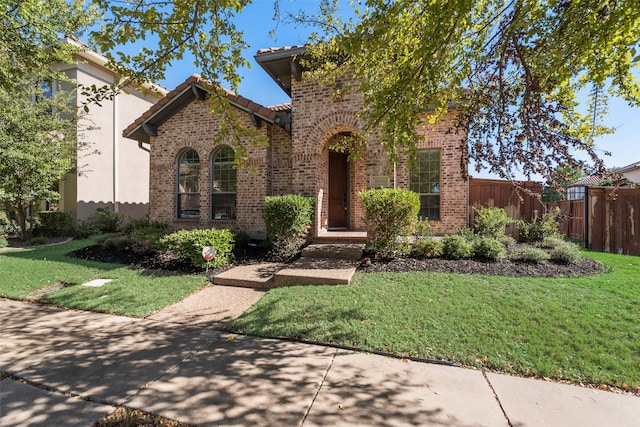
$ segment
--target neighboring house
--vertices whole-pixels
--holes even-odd
[[[396,164],[390,162],[376,134],[370,137],[362,157],[354,160],[330,148],[347,135],[364,130],[365,124],[358,114],[362,107],[362,96],[356,93],[334,94],[335,89],[303,76],[297,59],[304,51],[303,46],[260,50],[256,56],[257,62],[291,98],[291,104],[265,107],[228,92],[227,96],[243,126],[252,126],[269,139],[269,147],[247,146],[250,168],[233,169],[234,151],[230,144],[214,144],[220,118],[210,113],[208,94],[199,76],[193,75],[163,98],[123,131],[124,136],[150,146],[150,218],[171,224],[175,228],[217,227],[241,230],[257,237],[266,235],[261,210],[266,196],[298,193],[315,197],[316,211],[312,232],[316,238],[330,230],[366,231],[362,208],[356,193],[370,188],[385,187],[411,189],[421,194],[421,216],[427,216],[435,233],[450,233],[467,224],[466,136],[451,130],[452,111],[441,124],[420,126],[427,139],[420,143],[417,160],[410,174],[406,155]]]
[[[143,144],[124,144],[121,129],[157,102],[159,95],[151,92],[147,94],[128,88],[126,93],[120,93],[111,100],[102,101],[100,106],[91,103],[88,115],[78,121],[78,145],[87,144],[85,148],[79,149],[77,155],[77,167],[60,182],[59,189],[61,196],[58,206],[58,210],[71,213],[78,220],[85,219],[100,208],[121,212],[124,216],[144,217],[148,212],[149,164],[148,147]],[[94,85],[98,87],[119,83],[120,77],[106,67],[107,60],[104,56],[88,49],[84,44],[73,38],[67,38],[67,42],[83,49],[74,55],[75,63],[61,65],[60,70],[65,72],[69,77],[77,81],[78,87],[63,89],[75,91],[75,101],[78,106],[86,99],[81,92],[80,86],[90,87]],[[167,91],[161,88],[148,86],[164,95]],[[58,84],[53,84],[52,90],[59,90]]]
[[[640,162],[636,162],[629,165],[615,169],[613,172],[617,173],[625,177],[628,180],[640,184]]]

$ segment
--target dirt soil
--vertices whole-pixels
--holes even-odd
[[[373,260],[370,264],[364,261],[357,270],[361,272],[406,272],[419,271],[523,277],[576,277],[601,274],[607,271],[601,263],[588,259],[583,259],[580,263],[565,265],[547,261],[536,265],[506,260],[492,262],[474,259],[453,260],[440,258],[432,259],[419,259],[406,257],[390,260]],[[124,264],[143,269],[158,271],[167,271],[194,274],[202,273],[204,269],[193,267],[190,263],[169,255],[153,251],[134,251],[130,250],[118,251],[107,249],[100,245],[92,245],[70,253],[71,256],[89,260]],[[234,252],[236,264],[243,265],[271,261],[267,253],[259,247],[250,247]],[[209,274],[214,275],[231,267],[227,266],[209,270]]]

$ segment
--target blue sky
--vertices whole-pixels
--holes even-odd
[[[254,0],[237,19],[238,28],[244,30],[245,40],[250,47],[243,53],[252,65],[251,69],[243,69],[241,73],[243,79],[238,93],[265,106],[288,102],[289,98],[258,65],[253,58],[257,51],[262,48],[287,46],[304,44],[312,29],[281,22],[277,23],[273,20],[274,11],[273,0]],[[611,99],[610,104],[610,112],[606,119],[606,124],[616,129],[616,133],[599,138],[597,142],[598,149],[611,152],[612,156],[603,158],[607,167],[619,167],[640,161],[640,108],[631,108],[623,100]],[[158,82],[171,90],[192,74],[198,71],[189,59],[173,65],[165,80]],[[280,0],[280,9],[293,13],[305,8],[309,12],[317,9],[318,0]],[[352,16],[348,1],[340,0],[341,8],[345,16]],[[490,177],[486,172],[477,173],[470,168],[470,172],[473,176]],[[274,36],[269,35],[271,30],[275,30]]]

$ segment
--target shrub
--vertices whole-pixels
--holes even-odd
[[[501,242],[493,238],[485,237],[476,241],[473,246],[473,251],[476,257],[494,261],[504,258],[506,254],[506,248]]]
[[[538,264],[551,258],[546,251],[538,248],[528,247],[513,252],[511,255],[512,260],[520,261],[531,264]]]
[[[367,227],[368,245],[377,255],[383,258],[390,258],[408,253],[409,245],[407,238],[410,234],[417,219],[420,206],[419,194],[407,190],[397,189],[372,189],[359,192],[358,196],[363,206],[364,212],[364,221]]]
[[[126,235],[111,235],[106,237],[102,244],[104,248],[108,249],[112,251],[128,251],[133,249],[136,243],[130,236]]]
[[[554,236],[545,237],[539,244],[539,247],[546,249],[550,249],[552,250],[556,248],[561,245],[568,243],[562,238],[554,235]]]
[[[194,266],[203,268],[207,266],[207,262],[202,258],[202,251],[205,246],[213,246],[217,251],[215,258],[208,264],[214,268],[231,263],[233,259],[232,251],[234,244],[234,235],[230,230],[224,229],[197,229],[195,230],[182,230],[166,235],[160,239],[159,244],[162,249],[173,253],[181,258],[190,262]]]
[[[472,245],[478,240],[482,237],[476,234],[475,234],[473,230],[467,227],[464,227],[459,229],[453,234],[461,237],[470,244]]]
[[[441,241],[436,240],[432,238],[425,238],[417,241],[414,245],[412,249],[413,255],[418,258],[432,258],[441,256],[443,251],[443,245]]]
[[[98,208],[95,213],[88,217],[85,221],[86,226],[91,229],[96,229],[103,233],[114,233],[118,231],[123,220],[122,215],[118,212],[113,211],[103,208]]]
[[[39,237],[34,237],[29,240],[29,244],[32,245],[42,245],[46,243],[47,242],[47,238],[43,236],[37,236]]]
[[[529,243],[535,243],[543,241],[547,237],[555,236],[558,232],[558,226],[557,217],[561,211],[557,207],[553,210],[542,215],[542,218],[535,217],[532,223],[520,222],[519,223],[521,234],[524,240]]]
[[[432,236],[428,219],[420,219],[420,218],[415,221],[413,229],[413,234],[418,240],[424,238]]]
[[[289,259],[296,255],[306,242],[312,219],[314,204],[313,198],[301,195],[284,195],[282,196],[266,196],[263,208],[263,216],[267,230],[267,234],[271,248],[271,252],[274,257],[282,259]]]
[[[459,235],[456,234],[447,236],[443,240],[443,255],[448,258],[455,259],[468,258],[472,256],[472,245],[463,237]]]
[[[7,236],[9,235],[11,230],[12,230],[11,221],[9,217],[6,212],[2,211],[0,211],[0,236]]]
[[[514,221],[509,217],[508,217],[505,210],[501,208],[491,207],[479,207],[475,209],[475,229],[476,233],[482,236],[492,238],[499,238],[505,234],[505,227]]]
[[[557,246],[551,251],[550,256],[551,260],[558,263],[565,264],[569,264],[576,263],[582,259],[582,256],[579,249],[575,244],[567,242],[563,242]]]
[[[74,218],[70,213],[55,211],[44,211],[38,213],[39,226],[37,227],[36,234],[41,234],[50,237],[54,237],[73,234],[74,228]]]
[[[151,249],[155,249],[157,247],[159,240],[171,231],[170,227],[165,223],[158,221],[151,221],[147,218],[142,219],[130,219],[128,223],[123,228],[123,233],[129,236],[139,244],[144,247]]]
[[[7,238],[4,236],[0,236],[0,247],[5,247],[9,246],[9,242]]]
[[[508,249],[512,247],[517,243],[515,239],[509,235],[500,236],[497,240],[501,243]]]
[[[236,248],[245,247],[249,244],[251,240],[250,235],[243,231],[235,231],[234,233],[235,237],[234,239]]]

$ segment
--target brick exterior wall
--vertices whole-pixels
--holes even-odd
[[[194,100],[164,123],[158,130],[158,135],[151,140],[150,165],[150,218],[171,224],[175,228],[226,228],[245,231],[255,235],[263,235],[265,228],[262,218],[261,209],[269,187],[269,175],[267,165],[269,154],[269,147],[257,147],[247,144],[250,167],[237,170],[237,211],[236,220],[212,220],[210,211],[211,173],[211,159],[216,150],[226,144],[214,144],[219,131],[218,117],[210,113],[210,104],[208,100],[202,101]],[[189,147],[197,151],[200,161],[199,187],[200,191],[200,219],[178,219],[176,194],[177,182],[177,159],[182,152]],[[248,115],[234,108],[243,126],[253,126]],[[269,134],[271,125],[263,123],[260,129],[265,136]]]
[[[150,218],[172,224],[176,228],[216,227],[242,230],[254,235],[264,235],[265,229],[261,214],[264,198],[268,195],[301,194],[313,196],[316,200],[316,214],[314,219],[313,234],[317,236],[327,229],[329,220],[329,150],[344,134],[363,131],[365,123],[357,114],[362,106],[362,96],[352,93],[333,96],[334,88],[306,79],[292,82],[292,122],[291,135],[279,126],[263,123],[259,130],[270,139],[270,147],[254,147],[247,144],[251,168],[238,170],[237,217],[236,221],[215,221],[210,218],[210,171],[211,157],[217,148],[213,143],[219,128],[218,118],[211,114],[208,101],[193,101],[160,126],[157,137],[152,138],[151,145]],[[435,126],[425,126],[418,130],[427,137],[418,148],[441,148],[441,220],[430,222],[435,233],[450,233],[466,225],[467,204],[466,153],[465,136],[450,131],[453,111],[443,122]],[[365,231],[362,207],[356,194],[382,182],[394,187],[394,177],[398,188],[409,188],[406,155],[394,168],[380,143],[380,135],[375,133],[370,136],[362,158],[349,161],[347,175],[348,229]],[[187,148],[195,148],[200,158],[200,220],[177,219],[176,194],[176,161],[180,153]],[[253,126],[247,114],[234,109],[245,126]]]

